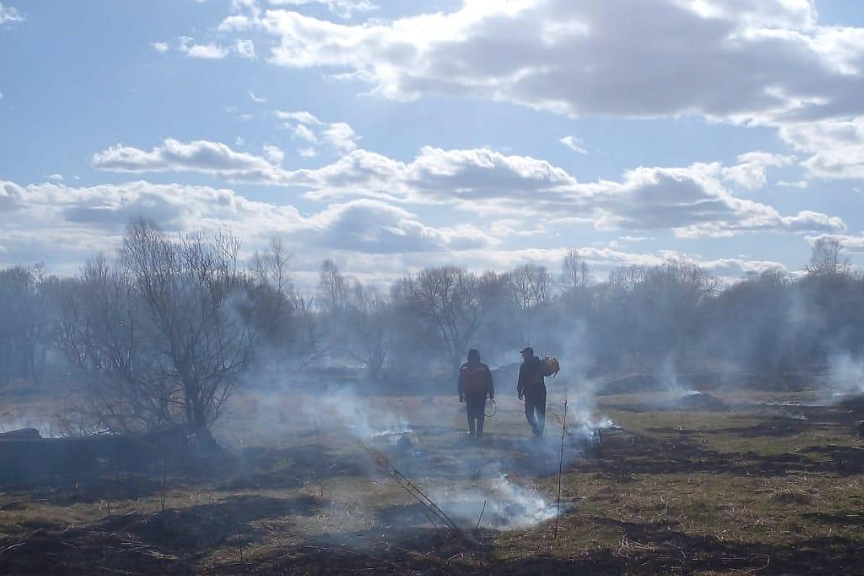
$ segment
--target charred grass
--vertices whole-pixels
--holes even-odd
[[[743,397],[723,397],[730,411],[634,410],[634,398],[607,397],[597,411],[619,425],[567,462],[562,480],[562,518],[557,540],[553,540],[553,519],[520,529],[501,530],[484,521],[478,531],[466,524],[461,536],[431,523],[415,501],[376,469],[366,450],[334,429],[320,430],[283,418],[267,431],[243,429],[242,421],[253,413],[225,425],[236,436],[232,457],[197,476],[172,474],[162,495],[156,478],[136,476],[109,478],[97,483],[0,491],[0,574],[560,574],[668,574],[723,575],[856,574],[864,564],[864,451],[852,425],[859,416],[841,408],[775,406]],[[531,442],[516,401],[500,400],[499,414],[488,422],[486,442],[478,447],[462,438],[462,416],[450,399],[405,399],[417,431],[406,454],[384,440],[374,445],[426,490],[478,485],[502,475],[553,500],[557,487],[555,405],[550,405],[548,436],[541,449]],[[410,467],[419,457],[425,466]],[[656,399],[642,398],[647,407]]]

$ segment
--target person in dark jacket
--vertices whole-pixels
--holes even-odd
[[[461,366],[459,371],[458,388],[459,402],[466,402],[469,431],[469,436],[481,438],[483,434],[486,398],[494,399],[494,386],[491,373],[487,365],[482,363],[479,351],[474,348],[468,351],[467,362]]]
[[[542,361],[534,355],[532,347],[526,347],[521,351],[523,362],[520,368],[517,386],[517,393],[520,400],[524,398],[526,418],[536,436],[542,436],[545,426],[546,397],[547,393],[544,377],[542,373]]]

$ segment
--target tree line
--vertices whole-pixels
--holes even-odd
[[[432,379],[447,387],[469,348],[480,348],[486,361],[495,366],[516,362],[515,351],[530,343],[541,353],[553,354],[589,373],[652,373],[671,361],[682,367],[747,371],[766,375],[824,368],[837,353],[860,355],[864,340],[864,278],[851,269],[838,241],[824,238],[815,243],[807,269],[797,276],[771,270],[726,286],[695,263],[672,259],[658,266],[628,266],[615,269],[604,279],[596,278],[577,251],[570,251],[556,270],[529,263],[504,272],[474,272],[458,265],[430,267],[401,278],[384,293],[342,273],[333,261],[324,260],[315,294],[301,294],[292,283],[289,253],[279,240],[242,262],[239,241],[228,233],[169,235],[143,219],[129,225],[115,258],[96,256],[87,261],[75,277],[62,278],[48,274],[42,266],[17,266],[0,271],[0,387],[14,380],[38,387],[69,383],[86,399],[94,429],[117,432],[184,422],[205,434],[235,388],[253,379],[273,378],[289,384],[305,372],[326,386],[326,367],[337,367],[406,392]]]

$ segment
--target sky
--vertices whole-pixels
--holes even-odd
[[[115,253],[127,223],[142,215],[170,233],[230,231],[241,239],[245,256],[279,238],[288,246],[297,283],[312,286],[325,257],[362,282],[383,286],[422,267],[456,264],[478,271],[536,263],[557,271],[567,250],[576,249],[600,281],[615,266],[657,265],[672,257],[692,262],[729,281],[776,268],[795,273],[806,265],[812,243],[823,236],[838,238],[854,267],[864,264],[864,4],[842,0],[455,0],[408,2],[393,0],[0,0],[0,266],[41,263],[56,274],[74,274],[89,256]]]

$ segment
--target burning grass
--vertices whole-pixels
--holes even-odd
[[[479,444],[465,438],[462,407],[451,398],[363,399],[386,416],[353,423],[349,412],[311,397],[238,398],[219,432],[234,454],[197,477],[171,470],[165,495],[153,478],[129,477],[98,485],[10,490],[0,494],[0,574],[130,573],[135,574],[472,574],[570,573],[615,574],[852,574],[864,561],[864,454],[854,428],[854,415],[835,407],[780,406],[717,393],[730,411],[649,410],[656,397],[606,397],[596,413],[617,424],[601,430],[575,422],[565,439],[565,465],[561,485],[562,512],[557,540],[553,543],[559,453],[561,408],[550,403],[547,439],[532,439],[517,401],[500,398],[498,415],[487,422],[487,437]],[[456,525],[430,519],[427,508],[405,487],[403,479],[412,483]],[[401,478],[375,464],[375,454],[383,454]]]

